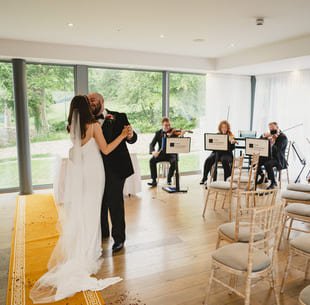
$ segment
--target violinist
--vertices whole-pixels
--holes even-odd
[[[287,168],[288,164],[285,156],[286,148],[288,144],[288,138],[280,129],[277,122],[270,122],[269,125],[269,132],[263,134],[261,137],[269,140],[270,142],[271,151],[269,157],[260,157],[258,170],[257,173],[257,184],[261,184],[266,182],[266,178],[270,180],[270,184],[266,189],[273,189],[278,186],[275,179],[274,170],[275,167],[279,171]],[[267,173],[268,177],[265,177],[262,169],[263,165]]]
[[[169,118],[162,118],[162,128],[156,132],[153,139],[150,144],[150,154],[152,154],[152,158],[150,160],[150,167],[151,177],[152,181],[147,184],[152,187],[157,186],[157,168],[156,164],[159,162],[166,161],[170,163],[167,179],[167,184],[171,186],[171,181],[175,171],[176,166],[177,154],[165,154],[165,138],[170,137],[174,137],[183,136],[185,131],[176,130],[172,128]],[[155,147],[157,143],[157,151]]]
[[[229,122],[225,120],[219,123],[218,128],[218,133],[220,134],[229,135],[228,150],[226,151],[221,151],[217,152],[218,154],[218,160],[221,161],[224,171],[224,180],[226,181],[231,175],[231,167],[233,160],[233,151],[235,148],[235,143],[237,143],[232,132],[231,133],[231,128]],[[207,188],[207,184],[208,176],[210,172],[212,167],[215,163],[216,159],[216,153],[214,150],[208,157],[205,161],[204,166],[203,177],[200,183],[200,184],[204,184]]]

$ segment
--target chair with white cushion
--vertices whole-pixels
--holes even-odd
[[[254,208],[249,210],[250,218],[249,226],[250,236],[248,243],[239,242],[226,245],[217,249],[212,255],[212,262],[211,273],[204,303],[206,305],[208,304],[213,281],[221,285],[245,299],[244,305],[250,305],[251,288],[254,281],[257,282],[258,280],[267,279],[275,294],[276,300],[276,304],[279,305],[279,297],[275,290],[276,284],[276,251],[279,238],[279,231],[283,210],[283,202],[282,204],[265,207]],[[245,277],[245,290],[237,289],[236,281],[230,281],[231,277]],[[257,240],[257,235],[263,235],[263,238]],[[262,228],[259,231],[255,228]]]
[[[310,234],[306,232],[306,234],[301,235],[294,239],[290,241],[289,248],[289,253],[284,275],[282,282],[281,289],[281,293],[285,292],[284,291],[285,285],[290,267],[291,267],[292,259],[297,256],[301,256],[301,257],[305,258],[306,262],[305,267],[301,271],[305,272],[305,279],[307,279],[309,270],[310,254]]]
[[[218,238],[216,248],[218,248],[222,240],[230,243],[238,242],[242,242],[246,243],[249,242],[250,236],[250,228],[249,224],[251,213],[249,213],[249,209],[261,207],[266,207],[270,206],[275,205],[276,202],[277,190],[262,190],[245,192],[241,192],[238,194],[236,212],[235,220],[232,222],[222,224],[217,228],[218,234]],[[259,240],[264,238],[263,229],[258,227],[259,228],[255,228],[260,234],[255,235],[255,240]]]
[[[306,287],[301,291],[301,292],[299,296],[299,303],[302,305],[310,305],[310,285]]]
[[[204,207],[202,216],[205,217],[206,208],[210,199],[210,195],[214,193],[214,211],[217,203],[218,195],[223,195],[222,204],[223,209],[226,201],[227,200],[229,204],[229,218],[231,221],[231,204],[233,193],[239,189],[240,185],[240,180],[241,176],[244,157],[240,156],[241,157],[234,158],[232,166],[231,181],[215,181],[211,182],[208,186]],[[237,177],[237,182],[233,182],[235,177]]]
[[[287,190],[301,192],[310,193],[310,184],[294,183],[292,183],[287,185]]]
[[[285,208],[284,218],[281,236],[282,237],[285,228],[289,229],[288,230],[287,235],[287,239],[289,239],[290,234],[292,230],[304,232],[309,232],[299,228],[293,227],[294,221],[310,222],[310,193],[306,193],[297,191],[288,190],[282,192],[281,195],[282,201],[284,202]],[[288,220],[289,224],[287,225]]]

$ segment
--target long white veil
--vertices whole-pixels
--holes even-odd
[[[96,273],[102,264],[101,249],[94,253],[90,253],[86,248],[83,227],[87,226],[85,219],[84,191],[83,158],[79,115],[77,111],[74,111],[70,128],[70,135],[73,145],[69,153],[69,160],[67,166],[65,185],[65,197],[63,207],[59,209],[59,224],[60,236],[51,256],[48,263],[48,272],[43,275],[35,284],[30,293],[30,297],[34,303],[46,303],[55,302],[64,298],[71,296],[77,292],[88,290],[101,290],[122,280],[118,277],[102,279],[97,279],[91,275]]]

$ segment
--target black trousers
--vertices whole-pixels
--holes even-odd
[[[224,180],[226,181],[231,175],[231,166],[233,159],[232,155],[227,153],[219,153],[218,157],[219,161],[221,161],[223,167],[224,173]],[[212,152],[205,161],[204,166],[203,177],[202,181],[207,181],[208,177],[213,165],[215,164],[216,158],[216,153]],[[217,174],[216,172],[215,175],[214,180],[216,180]]]
[[[120,177],[116,174],[110,170],[106,170],[106,178],[104,196],[103,196],[101,212],[101,229],[103,237],[110,235],[109,223],[108,218],[108,213],[109,211],[111,221],[112,229],[112,237],[116,243],[122,243],[126,240],[125,231],[125,216],[124,205],[123,190],[126,179]]]
[[[260,175],[263,175],[262,166],[264,166],[268,176],[268,179],[271,180],[272,184],[273,183],[277,182],[275,181],[274,168],[276,167],[277,169],[280,168],[278,161],[274,159],[265,157],[260,157],[259,162],[258,171],[256,172]]]
[[[160,153],[158,157],[157,158],[153,157],[150,160],[150,169],[152,181],[157,179],[157,168],[156,164],[159,162],[165,161],[170,162],[170,166],[169,168],[167,180],[170,182],[174,174],[176,166],[176,162],[177,156],[173,154],[170,154]]]

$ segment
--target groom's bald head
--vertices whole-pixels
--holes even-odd
[[[90,106],[94,115],[96,115],[101,114],[104,109],[104,99],[102,95],[96,92],[92,92],[88,94],[88,98],[89,100]]]

